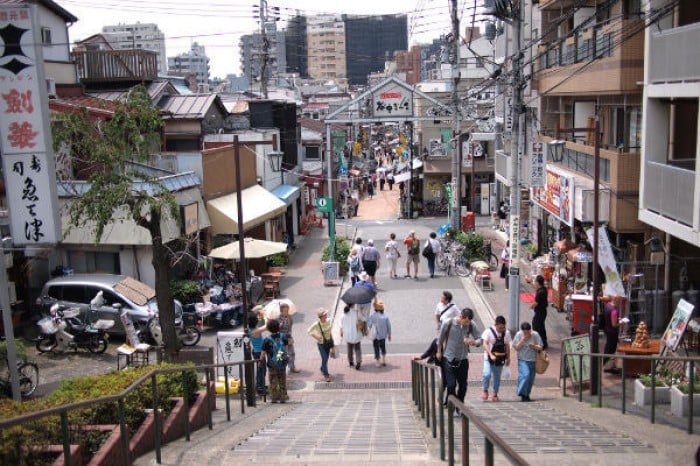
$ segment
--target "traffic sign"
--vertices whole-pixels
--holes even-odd
[[[319,197],[316,201],[316,205],[318,212],[329,213],[333,212],[333,205],[332,198],[324,197]]]

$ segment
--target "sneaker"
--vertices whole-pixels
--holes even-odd
[[[481,396],[481,400],[483,401],[487,401],[489,396],[488,391],[483,391],[483,392]]]
[[[359,371],[361,367],[361,364],[359,363],[355,366],[356,370],[357,370]]]
[[[381,367],[381,362],[378,360],[376,360],[376,367]]]
[[[497,394],[495,392],[492,397],[492,401],[494,402],[498,402],[499,400],[499,398]]]
[[[295,368],[291,369],[291,372],[294,373],[300,373],[301,371],[301,370],[297,368]]]
[[[349,367],[353,367],[356,365],[352,362],[349,362]]]
[[[326,381],[324,382],[330,383],[331,381],[331,380],[330,376],[326,376],[324,380]]]

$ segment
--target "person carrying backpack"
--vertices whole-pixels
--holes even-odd
[[[285,403],[289,398],[287,394],[286,383],[286,370],[288,362],[288,355],[287,350],[288,340],[289,336],[280,332],[280,325],[278,320],[274,319],[268,319],[266,327],[270,334],[269,336],[265,337],[262,346],[263,354],[267,364],[269,375],[269,383],[270,395],[272,403]]]
[[[405,277],[410,278],[410,266],[412,262],[414,266],[414,278],[418,280],[418,266],[420,262],[420,240],[416,236],[415,231],[411,230],[408,235],[404,240],[403,243],[407,248],[406,274]]]
[[[510,333],[506,328],[506,319],[500,315],[496,317],[494,325],[483,332],[482,336],[484,351],[484,364],[482,378],[483,393],[481,397],[482,401],[487,401],[489,396],[489,388],[491,379],[493,379],[493,392],[492,401],[499,401],[498,394],[500,386],[502,372],[503,368],[509,366],[510,360],[510,346],[512,341]]]
[[[349,272],[350,277],[352,286],[356,284],[359,279],[359,276],[362,271],[362,263],[360,258],[359,249],[352,249],[349,254],[347,259]]]

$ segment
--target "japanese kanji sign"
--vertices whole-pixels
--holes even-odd
[[[394,83],[388,83],[372,94],[372,105],[373,117],[400,116],[413,116],[413,96],[410,90]]]
[[[217,364],[225,364],[245,361],[244,354],[245,336],[243,331],[233,331],[231,332],[217,332],[217,353],[216,358]],[[237,366],[228,366],[230,376],[238,376],[238,371]],[[224,368],[217,368],[217,375],[224,375]]]
[[[542,142],[537,141],[532,143],[532,149],[530,155],[530,187],[545,187],[545,168],[543,144]]]
[[[35,31],[39,30],[35,6],[26,5],[0,6],[0,40],[3,52],[0,56],[0,144],[13,240],[18,245],[55,243],[59,235],[60,218],[56,193],[55,166],[50,139],[46,90],[43,67],[41,40],[36,38]]]

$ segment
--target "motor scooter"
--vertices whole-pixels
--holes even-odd
[[[194,346],[201,340],[201,332],[197,325],[197,321],[196,314],[183,311],[182,317],[175,317],[175,326],[178,339],[183,346]],[[137,326],[137,335],[139,340],[144,343],[153,344],[157,346],[163,346],[162,330],[160,324],[158,314],[153,313],[149,319],[146,325],[141,324]]]
[[[86,348],[92,353],[98,354],[106,351],[108,344],[108,335],[107,330],[114,325],[114,321],[100,319],[93,323],[92,314],[103,302],[101,291],[92,301],[85,321],[79,318],[80,308],[67,308],[55,303],[50,309],[50,315],[39,320],[37,324],[41,331],[36,343],[36,348],[40,353],[51,352],[64,352],[69,349],[73,349],[77,352],[78,348]]]

